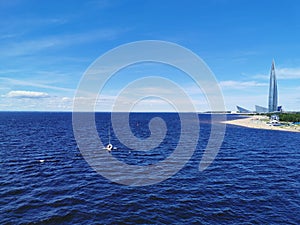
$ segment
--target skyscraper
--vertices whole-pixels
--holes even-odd
[[[277,87],[277,83],[275,71],[275,63],[273,59],[272,63],[270,75],[269,95],[268,111],[271,112],[277,111],[278,98]]]

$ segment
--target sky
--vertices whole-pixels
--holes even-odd
[[[206,64],[214,74],[218,84],[221,88],[227,110],[236,110],[236,105],[253,110],[255,105],[268,106],[268,97],[269,75],[272,61],[274,58],[278,83],[279,103],[287,111],[300,111],[300,2],[296,0],[278,1],[256,0],[194,0],[176,1],[166,0],[162,1],[154,0],[96,0],[78,1],[0,0],[0,111],[72,111],[76,91],[85,72],[96,59],[118,46],[133,42],[145,40],[160,40],[174,43],[188,49],[198,55]],[[143,63],[139,65],[133,65],[120,71],[109,80],[101,91],[95,107],[97,111],[111,111],[116,99],[126,87],[137,79],[149,76],[160,76],[178,84],[188,94],[198,112],[210,110],[210,105],[205,94],[187,74],[169,66],[152,63]],[[146,97],[133,104],[132,109],[138,111],[171,111],[172,104],[157,96],[168,91],[163,85],[145,84],[143,88],[133,89],[121,98],[126,102],[133,102],[135,92],[142,91]],[[170,96],[176,94],[169,90]]]

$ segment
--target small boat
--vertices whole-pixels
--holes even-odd
[[[108,132],[109,141],[106,147],[103,148],[103,149],[108,151],[111,152],[113,150],[117,150],[117,147],[115,147],[111,144],[110,139],[111,134],[110,133],[110,126]]]
[[[271,126],[281,126],[282,125],[279,120],[279,116],[277,115],[272,115],[270,119],[270,122],[266,124],[269,124]]]
[[[111,151],[113,150],[113,146],[110,142],[104,149],[110,152]]]

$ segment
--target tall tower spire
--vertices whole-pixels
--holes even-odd
[[[272,112],[277,111],[278,98],[277,87],[277,83],[275,71],[275,63],[273,58],[271,69],[270,76],[269,97],[269,101],[268,108],[269,112]]]

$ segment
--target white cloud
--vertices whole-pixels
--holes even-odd
[[[242,89],[252,87],[263,87],[268,86],[268,83],[262,83],[254,81],[237,81],[230,80],[226,81],[223,81],[219,82],[219,85],[223,88],[238,89]]]
[[[285,80],[286,79],[300,79],[300,68],[276,68],[275,72],[276,74],[277,79]],[[270,78],[270,74],[257,74],[251,77],[253,78],[260,79],[264,79],[268,80]]]
[[[5,95],[5,97],[12,98],[44,98],[49,97],[48,93],[42,92],[26,91],[11,91]]]
[[[300,68],[280,68],[276,69],[276,71],[278,79],[300,79]]]
[[[43,96],[42,92],[33,92],[37,94],[30,94],[31,97],[8,97],[7,95],[3,96],[2,95],[3,99],[1,99],[0,104],[0,110],[21,111],[72,111],[73,103],[73,98],[71,97],[62,97],[54,96],[42,97]],[[11,95],[15,96],[17,95],[12,93]],[[29,96],[29,93],[26,93],[27,96]],[[41,97],[36,97],[40,95]]]
[[[61,100],[63,101],[61,102],[68,102],[72,101],[72,98],[67,97],[63,97]]]

